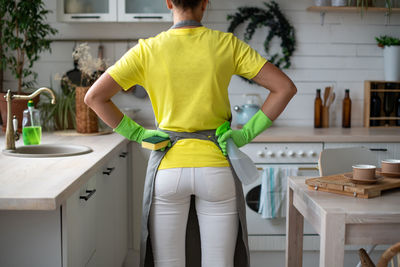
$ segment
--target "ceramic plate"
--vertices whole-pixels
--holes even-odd
[[[396,178],[400,178],[400,173],[383,173],[381,170],[381,168],[377,168],[376,173],[382,176],[387,177]]]
[[[382,180],[383,178],[383,176],[377,175],[374,177],[377,179],[371,180],[365,180],[353,179],[353,174],[351,173],[345,173],[347,174],[343,174],[343,176],[352,182],[358,184],[373,184],[377,182]]]

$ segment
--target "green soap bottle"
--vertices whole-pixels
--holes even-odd
[[[41,140],[41,131],[40,114],[39,110],[38,110],[34,108],[34,104],[32,100],[28,100],[28,109],[24,110],[23,115],[22,128],[23,126],[22,133],[22,134],[24,145],[36,145],[40,144]]]

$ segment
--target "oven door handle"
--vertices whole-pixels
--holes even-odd
[[[316,167],[299,167],[298,170],[301,171],[312,171],[316,170],[319,171],[319,170],[318,166],[314,166]]]
[[[318,166],[314,166],[316,167],[299,167],[298,170],[301,171],[319,171],[319,170]],[[259,167],[258,166],[257,170],[261,170],[260,171],[264,169]]]

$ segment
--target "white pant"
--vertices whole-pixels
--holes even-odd
[[[155,267],[185,267],[185,236],[191,195],[195,195],[196,208],[200,230],[202,263],[202,267],[233,267],[234,254],[238,230],[238,217],[234,179],[230,167],[204,167],[200,168],[178,168],[159,170],[155,180],[154,194],[150,214],[150,229]]]

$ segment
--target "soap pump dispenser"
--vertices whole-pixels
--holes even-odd
[[[41,138],[41,131],[40,114],[39,110],[38,110],[34,108],[34,104],[32,100],[28,100],[28,107],[23,113],[22,130],[22,134],[24,145],[36,145],[40,144]]]

